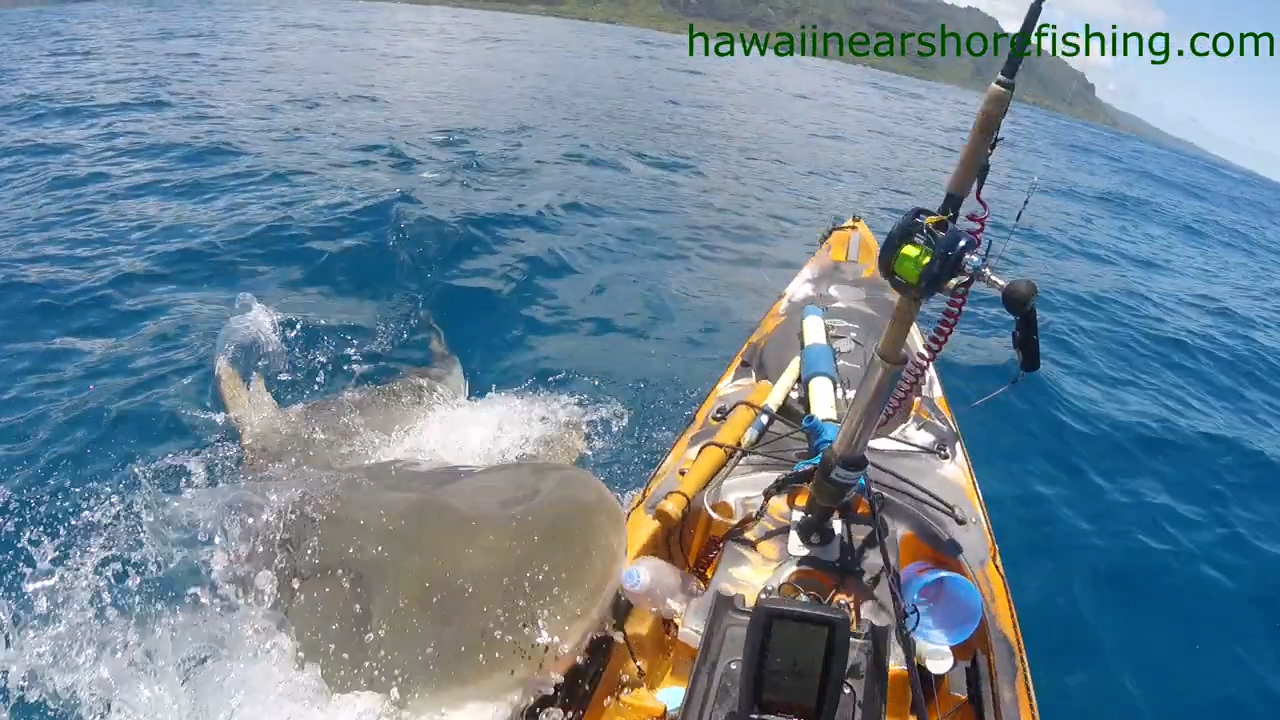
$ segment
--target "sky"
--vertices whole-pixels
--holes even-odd
[[[1172,55],[1166,64],[1154,65],[1148,57],[1087,57],[1063,58],[1088,76],[1102,99],[1153,124],[1244,167],[1280,182],[1280,56],[1231,58],[1176,56],[1176,49],[1188,47],[1194,33],[1272,32],[1280,43],[1280,0],[1046,0],[1041,22],[1056,23],[1059,35],[1071,31],[1083,32],[1085,23],[1109,33],[1115,24],[1120,32],[1168,32]],[[976,7],[995,17],[1007,30],[1017,31],[1031,0],[947,0],[953,4]]]

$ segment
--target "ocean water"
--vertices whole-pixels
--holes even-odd
[[[419,6],[354,2],[216,3],[98,2],[0,10],[0,629],[0,714],[18,718],[375,718],[386,698],[331,695],[316,675],[292,668],[288,638],[251,615],[216,611],[187,591],[206,540],[156,535],[167,499],[235,478],[237,446],[213,387],[212,357],[228,340],[241,292],[261,302],[253,329],[274,346],[272,388],[284,403],[322,397],[426,361],[429,316],[464,363],[473,400],[420,427],[416,451],[475,463],[508,459],[574,421],[588,427],[586,464],[622,495],[640,485],[758,319],[811,253],[823,225],[859,212],[881,233],[912,204],[935,205],[977,103],[975,94],[827,61],[689,58],[684,38],[620,27]],[[1278,184],[1019,104],[1008,119],[987,194],[996,217],[987,236],[1001,248],[1032,178],[1041,185],[999,264],[1003,275],[1035,278],[1041,289],[1043,371],[978,407],[967,406],[1011,379],[1010,321],[990,294],[973,301],[939,365],[983,486],[1019,612],[1044,719],[1271,717],[1280,701],[1280,391],[1276,300]]]

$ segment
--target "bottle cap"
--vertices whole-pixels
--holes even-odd
[[[631,566],[624,571],[622,581],[623,588],[627,591],[634,592],[638,592],[644,590],[649,583],[649,574],[642,567]]]

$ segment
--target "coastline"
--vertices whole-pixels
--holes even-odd
[[[448,7],[570,19],[639,28],[687,36],[689,25],[694,23],[699,31],[714,36],[716,32],[740,33],[765,32],[743,25],[726,24],[706,18],[693,19],[661,10],[625,8],[616,6],[580,5],[578,0],[567,0],[560,6],[512,3],[499,0],[369,0],[376,2],[390,2],[398,4]],[[961,82],[926,71],[898,57],[883,58],[874,56],[859,58],[851,55],[840,57],[825,57],[809,56],[815,59],[852,64],[980,92],[986,88],[989,81],[975,82]],[[1015,95],[1015,102],[1023,102],[1078,119],[1094,122],[1100,121],[1068,112],[1060,107]]]
[[[627,8],[612,4],[598,5],[592,0],[566,0],[558,6],[518,3],[501,0],[369,0],[408,5],[437,6],[569,19],[639,28],[685,36],[694,19],[667,12],[659,4],[640,1]],[[1142,119],[1099,100],[1106,113],[1102,117],[1024,92],[1014,96],[1013,103],[1022,103],[1078,121],[1128,135],[1206,161],[1227,166],[1265,179],[1259,172],[1241,166],[1188,140],[1168,133]],[[815,59],[846,63],[982,93],[989,83],[988,79],[973,81],[967,78],[941,76],[897,57],[815,57]],[[696,21],[698,31],[713,35],[718,32],[761,32],[746,26],[731,25],[699,17]]]

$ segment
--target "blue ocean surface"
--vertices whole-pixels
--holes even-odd
[[[588,427],[586,465],[622,494],[640,487],[759,318],[813,251],[822,226],[861,213],[879,234],[913,204],[935,205],[978,102],[973,93],[817,59],[691,59],[683,37],[613,26],[430,7],[358,2],[160,3],[118,1],[0,10],[0,630],[0,717],[175,718],[373,717],[377,700],[333,697],[315,675],[296,670],[278,632],[220,616],[184,585],[203,540],[156,536],[165,499],[235,478],[238,448],[214,388],[212,366],[243,292],[257,299],[280,358],[270,384],[283,403],[327,397],[427,361],[430,317],[464,363],[474,402],[415,438],[426,451],[472,462],[512,456],[568,422]],[[1019,104],[1011,112],[986,195],[996,217],[987,235],[1000,251],[1032,178],[1041,185],[998,268],[1039,283],[1044,370],[978,407],[968,407],[1013,377],[1009,320],[992,294],[974,299],[938,364],[983,487],[1018,610],[1044,719],[1273,717],[1280,704],[1280,327],[1275,308],[1280,186],[1252,174]]]

